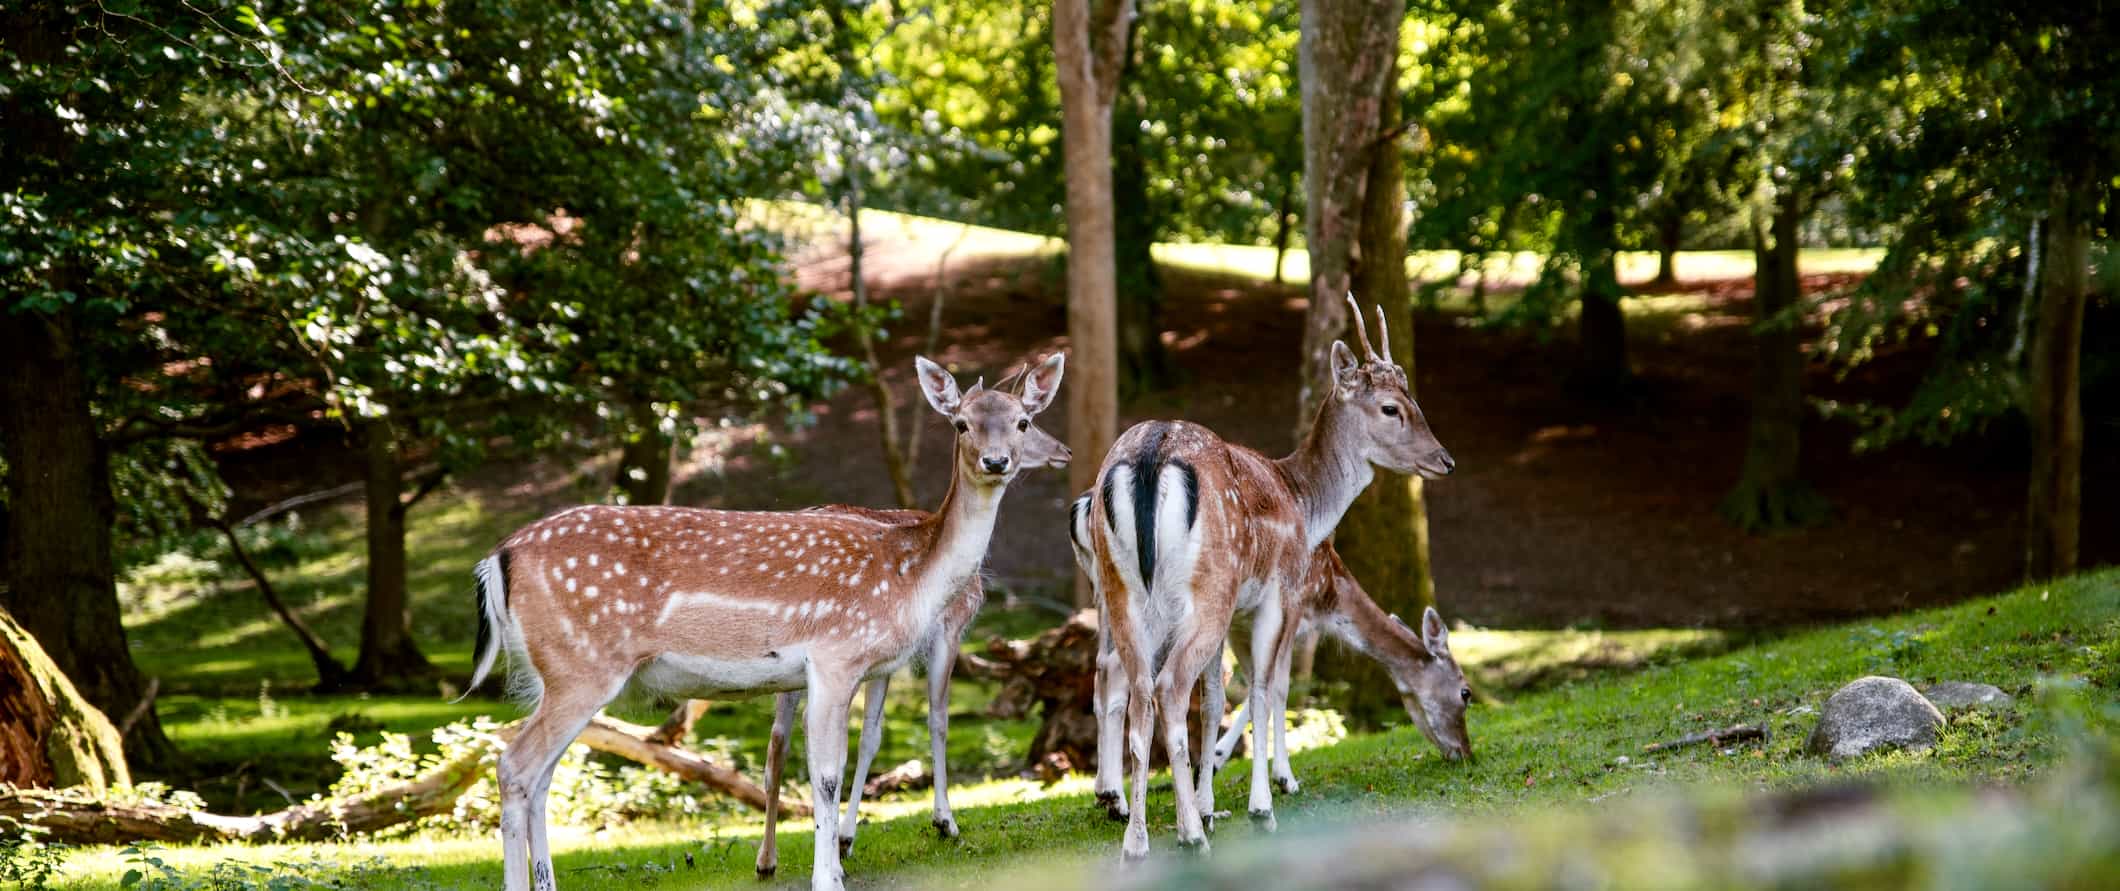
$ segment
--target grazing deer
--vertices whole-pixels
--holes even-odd
[[[669,698],[728,698],[803,690],[807,694],[806,734],[817,825],[812,888],[842,888],[837,839],[849,707],[859,684],[886,676],[926,650],[945,624],[942,618],[980,569],[1005,488],[1025,466],[1064,465],[1068,449],[1031,422],[1051,402],[1063,374],[1063,358],[1056,354],[1029,372],[1020,395],[975,386],[963,394],[947,371],[924,359],[915,360],[923,396],[957,429],[951,488],[936,514],[910,525],[826,512],[738,512],[651,506],[586,506],[561,512],[518,530],[477,566],[480,625],[472,686],[484,679],[501,649],[527,657],[528,669],[510,677],[535,704],[499,763],[506,886],[511,891],[554,887],[543,807],[558,756],[596,712],[629,687]]]
[[[1184,422],[1144,422],[1118,438],[1100,467],[1084,527],[1076,532],[1097,570],[1092,574],[1111,648],[1100,708],[1124,707],[1127,744],[1134,761],[1123,853],[1129,861],[1146,857],[1148,848],[1144,807],[1153,721],[1159,714],[1177,799],[1179,845],[1204,851],[1208,846],[1184,727],[1191,690],[1222,650],[1235,612],[1253,613],[1252,665],[1274,667],[1287,655],[1301,616],[1301,583],[1310,576],[1309,560],[1378,468],[1437,479],[1455,467],[1409,394],[1406,373],[1385,357],[1371,347],[1356,308],[1355,321],[1368,362],[1359,362],[1342,341],[1331,345],[1331,390],[1295,452],[1278,460],[1224,441],[1205,428]],[[1274,820],[1264,761],[1255,759],[1248,811],[1269,830]],[[1249,692],[1252,715],[1267,714],[1268,685],[1253,683]],[[1206,673],[1210,703],[1221,695],[1220,671]],[[1115,802],[1126,791],[1099,783],[1099,799]],[[1203,750],[1200,772],[1211,790],[1213,760]],[[1265,721],[1254,721],[1255,748],[1265,752]]]
[[[1298,636],[1319,628],[1356,651],[1376,660],[1386,669],[1411,720],[1447,760],[1459,760],[1472,754],[1464,718],[1473,695],[1448,646],[1448,629],[1434,607],[1425,608],[1418,631],[1395,614],[1386,614],[1352,576],[1329,541],[1320,545],[1311,560],[1312,573],[1304,583]],[[1254,759],[1271,757],[1272,783],[1281,793],[1292,794],[1300,788],[1289,764],[1286,737],[1286,712],[1292,659],[1284,661],[1270,674],[1244,666],[1250,684],[1269,684],[1269,711],[1258,717],[1273,732],[1271,752],[1253,749]],[[1231,726],[1214,745],[1213,762],[1218,769],[1232,757],[1250,713],[1249,697],[1231,719]],[[1240,647],[1239,662],[1248,661]]]
[[[1447,759],[1456,760],[1471,755],[1464,714],[1473,696],[1448,647],[1448,629],[1432,606],[1426,609],[1418,632],[1396,615],[1384,613],[1347,569],[1329,540],[1313,552],[1309,574],[1301,587],[1299,636],[1319,628],[1385,667],[1410,718]],[[1253,671],[1245,648],[1239,647],[1236,654],[1251,683],[1269,683],[1269,701],[1273,707],[1263,720],[1274,736],[1270,753],[1254,752],[1254,757],[1271,757],[1272,782],[1285,795],[1299,790],[1288,760],[1286,721],[1290,659],[1270,676]],[[1111,764],[1100,750],[1098,789],[1120,788],[1118,741],[1123,738],[1124,703],[1099,713],[1099,747],[1111,749]],[[1212,749],[1213,771],[1227,765],[1240,741],[1249,712],[1249,698],[1239,708]],[[1072,538],[1082,540],[1091,500],[1086,493],[1071,504]],[[1212,785],[1204,778],[1199,789],[1203,816],[1214,813]],[[1207,720],[1218,723],[1225,701],[1211,696],[1206,700]],[[1102,691],[1111,685],[1101,659],[1094,702],[1103,702]],[[1125,806],[1115,794],[1105,802],[1115,819],[1127,818]],[[1086,573],[1092,569],[1088,553],[1078,542],[1075,555]],[[1109,652],[1109,645],[1100,634],[1099,653]]]

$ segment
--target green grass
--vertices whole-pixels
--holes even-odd
[[[2120,676],[2120,572],[2109,571],[1947,607],[1757,640],[1706,656],[1731,642],[1712,635],[1680,634],[1635,639],[1584,634],[1550,639],[1465,634],[1468,659],[1485,647],[1498,663],[1566,664],[1565,649],[1620,655],[1581,675],[1531,669],[1537,690],[1472,712],[1471,729],[1479,759],[1471,765],[1446,763],[1409,727],[1357,737],[1295,756],[1302,792],[1277,799],[1283,834],[1382,817],[1458,818],[1521,814],[1666,788],[1706,785],[1729,789],[1791,789],[1859,777],[1903,787],[1942,782],[2019,783],[2052,767],[2059,754],[2054,734],[2027,698],[2010,712],[1957,714],[1935,751],[1884,755],[1835,766],[1799,751],[1816,709],[1837,686],[1864,674],[1891,674],[1919,684],[1946,679],[1985,681],[2023,697],[2042,677],[2078,677],[2109,696]],[[1086,777],[1046,787],[1007,778],[954,789],[963,839],[939,843],[927,826],[923,794],[886,802],[874,811],[848,868],[855,883],[987,885],[1000,870],[1035,862],[1111,857],[1120,834],[1091,804]],[[556,867],[569,885],[620,878],[629,887],[750,887],[756,821],[746,815],[727,825],[648,824],[603,833],[555,830]],[[174,849],[158,855],[192,872],[231,857],[255,861],[382,856],[401,870],[365,875],[362,882],[380,887],[490,887],[499,876],[497,840],[424,837],[401,841],[265,849],[224,846]],[[1774,733],[1769,745],[1723,750],[1702,746],[1649,757],[1641,746],[1706,728],[1765,721]],[[127,866],[121,852],[103,848],[75,855],[66,876],[85,887],[111,887]],[[781,887],[806,883],[810,856],[806,824],[782,835]],[[1163,779],[1150,796],[1152,845],[1171,850],[1169,783]],[[716,706],[733,734],[751,741],[763,736],[763,712]],[[1239,819],[1225,822],[1213,840],[1222,851],[1260,843],[1257,831]],[[1224,806],[1242,803],[1249,762],[1239,761],[1221,775],[1217,789]],[[901,746],[920,739],[899,717],[919,711],[895,695],[891,730]],[[205,741],[217,730],[178,723],[180,733]],[[414,723],[442,716],[414,710],[392,718]],[[312,745],[313,730],[286,729]]]

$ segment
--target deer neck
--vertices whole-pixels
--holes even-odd
[[[1304,439],[1290,455],[1276,461],[1305,518],[1306,549],[1313,549],[1329,537],[1354,500],[1374,479],[1374,469],[1360,453],[1349,428],[1338,419],[1334,395],[1328,394]]]
[[[1332,585],[1330,597],[1321,607],[1328,617],[1320,624],[1334,637],[1351,648],[1383,664],[1396,678],[1418,668],[1420,663],[1433,658],[1425,646],[1409,628],[1394,620],[1357,586],[1350,585],[1351,580],[1339,579]]]
[[[916,566],[909,571],[915,576],[914,595],[908,604],[910,623],[923,628],[945,609],[950,601],[979,570],[988,548],[1006,485],[982,485],[966,481],[961,470],[954,475],[944,501],[931,519],[915,528],[920,539],[911,558]]]

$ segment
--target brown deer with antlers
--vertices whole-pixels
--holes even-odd
[[[963,394],[947,371],[924,359],[915,360],[923,396],[957,429],[951,489],[934,516],[909,524],[827,512],[737,512],[665,507],[588,506],[560,512],[516,531],[477,566],[480,618],[474,686],[487,675],[501,649],[526,656],[527,666],[510,677],[537,705],[499,760],[505,883],[510,891],[554,887],[544,809],[554,766],[563,750],[599,710],[629,687],[667,698],[725,698],[804,690],[809,764],[817,822],[812,887],[842,888],[837,839],[848,713],[857,686],[897,670],[926,649],[946,624],[940,619],[980,570],[1005,488],[1025,466],[1065,465],[1068,449],[1031,423],[1050,404],[1062,377],[1064,359],[1056,354],[1029,372],[1018,395],[976,386]]]
[[[1252,665],[1275,666],[1288,655],[1302,616],[1301,591],[1313,555],[1378,468],[1436,479],[1455,467],[1412,398],[1404,371],[1384,356],[1371,347],[1350,296],[1366,364],[1339,341],[1331,345],[1331,389],[1298,449],[1277,461],[1186,422],[1144,422],[1123,433],[1102,462],[1092,494],[1084,546],[1097,569],[1093,575],[1111,645],[1110,678],[1100,702],[1125,707],[1126,742],[1133,759],[1128,823],[1121,852],[1131,861],[1149,853],[1144,808],[1151,733],[1158,715],[1176,791],[1179,845],[1204,851],[1208,846],[1184,723],[1192,689],[1223,649],[1234,613],[1253,614]],[[1270,830],[1274,818],[1264,759],[1254,759],[1249,813]],[[1268,714],[1268,684],[1253,683],[1249,692],[1250,714]],[[1255,751],[1267,751],[1264,721],[1253,721]],[[1211,788],[1213,759],[1203,750],[1198,774]],[[1220,696],[1220,671],[1206,672],[1210,703]],[[1099,798],[1114,802],[1128,791],[1099,784]]]

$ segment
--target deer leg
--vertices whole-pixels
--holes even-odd
[[[931,823],[943,838],[956,838],[959,832],[948,797],[947,747],[951,677],[963,628],[962,624],[948,633],[936,637],[928,658],[927,679],[928,704],[927,723],[931,749],[934,803]]]
[[[1145,659],[1129,660],[1122,673],[1127,682],[1125,727],[1129,750],[1133,760],[1129,792],[1131,803],[1121,853],[1128,862],[1138,862],[1146,858],[1149,850],[1145,817],[1145,801],[1154,721],[1155,701],[1152,678]]]
[[[496,773],[501,787],[504,852],[504,881],[509,891],[551,891],[555,887],[545,823],[545,801],[557,762],[567,747],[618,689],[615,685],[598,696],[594,690],[560,689],[548,683],[536,711],[525,721],[500,758]]]
[[[1093,701],[1098,724],[1096,781],[1095,786],[1097,800],[1105,807],[1109,818],[1126,823],[1129,814],[1124,777],[1128,679],[1121,660],[1113,645],[1106,615],[1100,610],[1097,666],[1094,680]]]
[[[883,721],[883,713],[889,681],[888,675],[869,682],[864,691],[865,712],[855,772],[846,794],[845,816],[841,822],[838,840],[840,856],[844,858],[850,855],[857,831],[858,809],[873,759],[879,747]]]
[[[775,714],[767,752],[765,789],[767,796],[765,828],[756,859],[756,872],[761,877],[771,877],[777,870],[777,823],[779,818],[780,796],[789,737],[802,696],[799,692],[785,692],[775,696]]]
[[[1269,832],[1275,829],[1271,792],[1268,787],[1269,719],[1274,713],[1270,702],[1271,686],[1265,679],[1271,677],[1279,642],[1283,637],[1284,619],[1277,591],[1268,591],[1255,614],[1251,640],[1253,675],[1248,692],[1253,731],[1251,780],[1248,812],[1254,822]]]
[[[1300,785],[1292,773],[1286,736],[1287,732],[1287,714],[1293,658],[1293,646],[1290,655],[1283,659],[1271,676],[1273,689],[1270,700],[1274,705],[1271,723],[1275,742],[1273,753],[1272,773],[1275,789],[1284,794],[1293,794],[1300,790]]]
[[[1223,674],[1222,654],[1226,644],[1226,640],[1217,640],[1204,670],[1203,681],[1205,688],[1202,709],[1202,728],[1198,755],[1197,780],[1197,792],[1202,820],[1206,831],[1213,832],[1219,814],[1216,808],[1214,781],[1218,766],[1213,742],[1218,734],[1227,703]]]
[[[846,735],[850,708],[858,674],[836,668],[825,668],[812,661],[808,670],[808,697],[805,733],[816,820],[812,884],[813,891],[840,891],[843,887],[843,875],[838,854],[839,795],[846,768]]]
[[[1231,725],[1226,732],[1221,732],[1214,748],[1214,754],[1218,768],[1226,765],[1233,758],[1235,750],[1240,743],[1250,716],[1250,698],[1248,693],[1238,704],[1238,709],[1231,718]],[[1248,641],[1237,641],[1233,635],[1231,643],[1240,670],[1246,677],[1247,690],[1255,681],[1251,680],[1255,672],[1251,669]]]
[[[1209,849],[1196,791],[1188,728],[1191,696],[1214,649],[1222,639],[1220,633],[1197,627],[1186,632],[1175,649],[1167,658],[1156,684],[1157,707],[1162,721],[1164,747],[1168,758],[1176,798],[1178,845],[1205,854]]]

